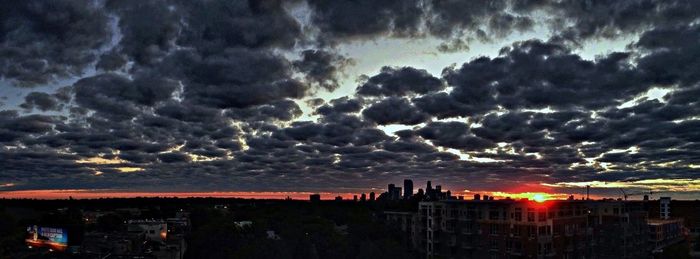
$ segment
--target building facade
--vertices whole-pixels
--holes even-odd
[[[650,246],[654,247],[654,251],[660,251],[666,247],[680,242],[684,240],[685,236],[683,232],[683,219],[651,219],[648,221],[648,225],[650,233],[650,239],[649,237]]]
[[[417,215],[410,220],[416,225],[410,229],[412,243],[416,249],[430,258],[640,258],[648,254],[649,229],[647,225],[646,209],[639,203],[609,200],[605,201],[563,200],[540,203],[526,200],[449,200],[420,202]]]
[[[413,181],[409,179],[405,179],[404,182],[404,187],[403,185],[404,191],[403,198],[406,199],[410,199],[413,194]]]

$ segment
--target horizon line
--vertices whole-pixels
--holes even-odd
[[[164,191],[160,192],[144,191],[110,190],[102,189],[54,189],[50,190],[16,190],[0,191],[0,199],[51,200],[88,200],[105,199],[136,198],[206,198],[239,199],[268,200],[283,200],[287,199],[298,200],[308,200],[312,194],[321,194],[321,200],[333,200],[339,196],[346,200],[353,200],[354,196],[360,197],[361,192],[356,193],[346,192],[323,192],[301,191]],[[496,191],[483,191],[481,192],[468,192],[474,194],[488,195],[503,200],[510,198],[517,201],[523,198],[532,200],[530,196],[536,192],[507,193]],[[538,192],[547,195],[547,200],[567,200],[569,194]],[[617,197],[610,197],[591,195],[591,200],[612,199],[616,201]],[[466,195],[454,195],[457,196],[463,196],[465,200],[472,200],[470,196]],[[583,200],[578,195],[574,195],[575,200]],[[377,198],[383,191],[375,192]],[[640,199],[627,199],[630,200],[642,200]]]

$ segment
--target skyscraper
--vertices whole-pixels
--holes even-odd
[[[409,199],[413,194],[413,184],[412,180],[408,179],[405,179],[403,189],[404,187],[404,199]]]
[[[396,187],[393,190],[392,194],[391,192],[391,200],[400,200],[402,196],[401,187]]]
[[[425,194],[429,199],[433,199],[434,193],[434,191],[432,187],[431,181],[427,181],[427,185],[426,187]]]
[[[369,197],[369,201],[374,201],[375,199],[375,194],[374,192],[370,192]]]

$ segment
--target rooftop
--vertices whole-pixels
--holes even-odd
[[[674,218],[676,219],[648,219],[647,221],[648,225],[660,225],[674,223],[682,223],[683,219],[679,218]]]

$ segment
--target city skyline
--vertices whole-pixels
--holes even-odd
[[[352,192],[238,192],[227,191],[211,192],[114,192],[110,190],[97,191],[93,190],[28,190],[5,192],[1,198],[8,199],[36,199],[41,200],[64,199],[89,199],[112,198],[232,198],[278,200],[307,200],[311,196],[318,196],[320,200],[353,200],[358,201],[360,195],[373,202],[375,196],[381,199],[392,200],[411,200],[417,194],[421,200],[425,197],[431,197],[430,192],[435,191],[444,195],[440,198],[432,197],[436,200],[478,200],[482,197],[487,200],[490,198],[498,200],[527,200],[538,202],[575,199],[580,200],[588,199],[593,200],[632,200],[655,199],[668,196],[669,192],[659,192],[647,191],[632,193],[626,192],[621,188],[617,189],[618,193],[613,195],[601,195],[594,193],[591,196],[589,187],[580,193],[553,193],[541,191],[532,191],[513,193],[499,191],[491,192],[482,192],[465,190],[461,192],[454,192],[448,189],[442,189],[441,184],[436,184],[434,189],[431,181],[427,181],[424,188],[420,185],[411,189],[406,189],[406,183],[413,187],[413,180],[404,178],[404,186],[398,186],[392,183],[387,183],[388,187],[384,189],[378,188],[356,193]],[[383,199],[381,195],[387,195]]]
[[[684,199],[700,199],[700,47],[700,2],[692,1],[529,1],[505,0],[476,2],[419,0],[401,1],[133,1],[61,1],[7,1],[0,3],[0,198],[201,197],[223,197],[308,199],[310,194],[321,193],[321,199],[385,192],[389,184],[415,192],[429,181],[456,196],[470,197],[474,194],[543,200],[582,197],[590,186],[590,197],[642,199],[641,193]]]

